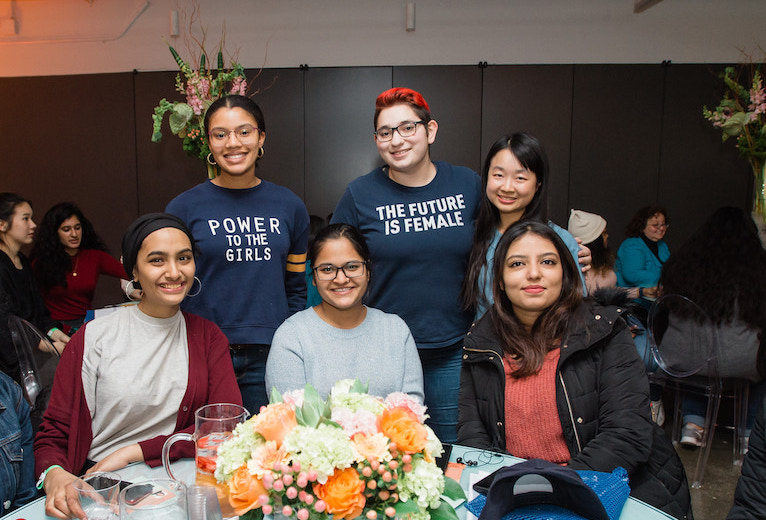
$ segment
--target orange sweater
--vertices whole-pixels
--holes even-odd
[[[511,376],[513,360],[504,355],[505,383],[505,430],[507,451],[515,456],[527,459],[538,458],[561,464],[566,463],[571,457],[564,438],[556,403],[556,370],[561,351],[557,348],[550,351],[546,356],[541,370],[536,374],[518,379]]]

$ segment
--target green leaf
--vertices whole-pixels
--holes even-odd
[[[458,516],[456,512],[453,507],[446,503],[447,502],[442,501],[437,509],[431,509],[428,511],[432,520],[458,520]]]
[[[721,128],[725,134],[732,137],[739,136],[744,130],[744,126],[750,121],[748,113],[739,112],[732,115],[731,118],[724,122]]]
[[[282,395],[280,393],[276,388],[277,387],[272,387],[270,394],[270,403],[282,403],[283,401]]]
[[[177,134],[183,130],[194,115],[192,107],[185,103],[176,103],[173,107],[172,111],[169,117],[169,123],[171,131],[175,134]]]
[[[199,70],[202,75],[205,71],[206,61],[206,56],[203,51],[201,55],[200,60]]]
[[[240,515],[239,518],[241,520],[261,520],[265,517],[261,508],[256,508],[258,509],[253,509],[247,512],[243,515]]]
[[[362,383],[360,380],[356,379],[350,389],[351,394],[352,393],[359,393],[361,394],[368,393],[368,383]]]
[[[419,509],[415,501],[411,500],[406,501],[400,501],[395,504],[394,507],[396,511],[396,517],[402,517],[410,513],[415,513],[419,511]]]
[[[465,492],[458,482],[451,478],[445,476],[445,488],[442,494],[453,500],[462,499],[466,499]]]
[[[318,424],[321,417],[321,413],[312,405],[304,402],[304,404],[301,410],[301,415],[302,419],[301,423],[305,426],[315,428]]]

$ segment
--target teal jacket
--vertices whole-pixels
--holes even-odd
[[[615,270],[617,277],[617,284],[622,287],[654,287],[658,285],[663,265],[670,256],[669,248],[663,240],[658,241],[658,247],[659,259],[656,257],[640,237],[627,238],[618,249],[615,265]]]

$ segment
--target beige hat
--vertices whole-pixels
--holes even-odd
[[[582,239],[584,245],[592,242],[602,234],[606,227],[607,223],[605,219],[596,214],[574,209],[571,212],[568,224],[568,231],[575,237]]]

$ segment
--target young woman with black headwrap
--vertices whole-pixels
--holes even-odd
[[[195,241],[185,223],[173,215],[154,213],[139,218],[130,226],[123,239],[123,264],[134,285],[144,293],[140,303],[88,323],[74,335],[58,366],[51,399],[35,444],[36,469],[46,492],[46,514],[58,518],[85,517],[72,484],[76,476],[92,465],[88,471],[112,471],[142,460],[152,466],[159,465],[163,445],[168,436],[179,431],[193,432],[195,410],[206,404],[220,402],[242,404],[228,350],[228,341],[218,327],[208,320],[180,311],[179,304],[195,285]],[[190,447],[173,455],[194,456]]]

